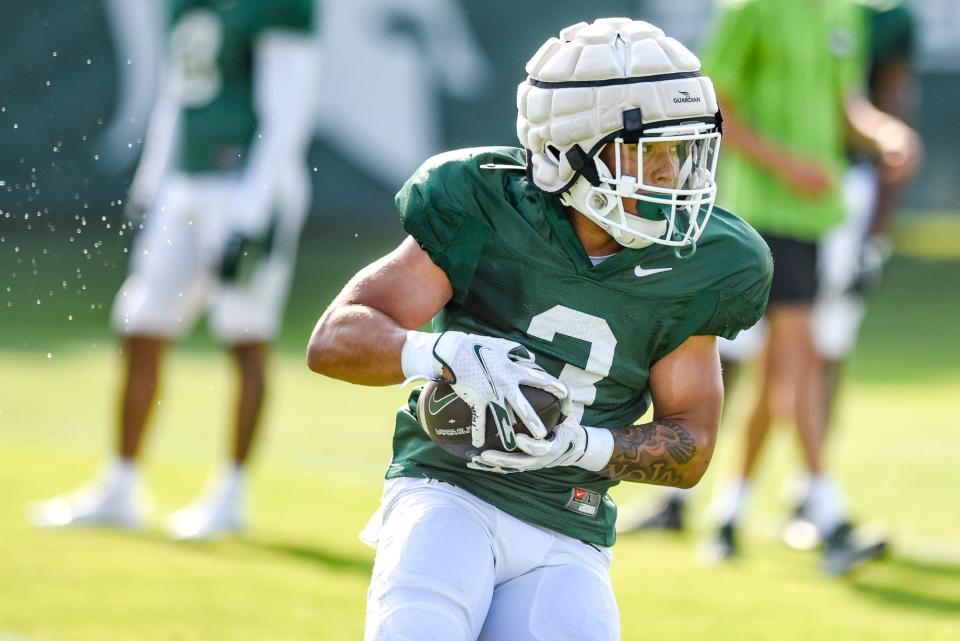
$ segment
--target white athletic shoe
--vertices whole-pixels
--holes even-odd
[[[94,482],[72,493],[30,505],[28,509],[29,520],[37,527],[68,527],[97,526],[136,530],[143,529],[146,511],[145,502],[138,495],[138,490],[134,487],[123,485]]]
[[[787,545],[794,549],[804,551],[813,550],[821,544],[821,536],[817,527],[807,516],[805,503],[799,503],[794,509],[792,514],[782,530],[782,538]]]
[[[241,501],[238,497],[230,495],[213,495],[199,500],[176,512],[170,518],[168,524],[168,532],[171,537],[178,540],[210,540],[242,532],[245,528],[245,519]]]

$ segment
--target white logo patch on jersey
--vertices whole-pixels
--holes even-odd
[[[639,265],[634,268],[634,273],[636,277],[641,278],[664,272],[671,271],[673,268],[659,268],[645,269]]]

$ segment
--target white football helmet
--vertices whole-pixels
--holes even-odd
[[[700,73],[700,61],[686,47],[649,23],[622,18],[611,18],[569,26],[543,44],[526,66],[527,79],[518,86],[517,136],[527,152],[527,175],[531,183],[544,193],[559,195],[564,203],[577,209],[626,247],[641,248],[654,243],[693,250],[711,214],[716,195],[715,173],[720,141],[722,120],[712,82]],[[676,183],[668,187],[644,181],[644,144],[673,143]],[[621,171],[623,145],[638,145],[636,176]],[[615,144],[615,166],[609,167],[598,157],[605,144]],[[637,201],[637,215],[629,213],[624,207],[625,197]]]

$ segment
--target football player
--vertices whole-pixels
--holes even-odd
[[[720,560],[737,553],[736,532],[749,499],[751,479],[774,417],[784,416],[795,426],[809,480],[806,514],[824,539],[822,569],[829,574],[842,574],[883,553],[883,542],[860,540],[850,523],[841,488],[830,473],[824,457],[824,439],[828,422],[822,360],[816,344],[813,304],[817,289],[818,243],[844,216],[841,182],[847,166],[845,140],[879,160],[892,181],[910,174],[919,157],[915,134],[898,119],[875,109],[864,97],[865,12],[855,0],[820,3],[783,3],[772,0],[726,2],[705,57],[727,115],[727,139],[731,153],[724,157],[724,199],[759,230],[770,247],[776,261],[755,399],[748,417],[739,478],[716,499],[713,512],[718,525],[710,547],[712,556]]]
[[[519,85],[517,131],[523,148],[491,147],[454,151],[431,158],[404,184],[395,201],[407,237],[394,251],[358,272],[320,318],[309,343],[308,365],[318,373],[361,384],[388,385],[411,379],[445,379],[475,411],[474,444],[484,442],[484,422],[514,413],[534,435],[512,434],[509,419],[500,425],[507,452],[486,450],[466,462],[433,444],[416,420],[417,389],[396,415],[394,448],[381,505],[361,537],[378,548],[367,605],[366,639],[619,639],[619,619],[608,573],[617,508],[607,491],[621,480],[689,488],[705,471],[714,447],[723,395],[715,336],[731,336],[757,322],[765,307],[773,267],[767,247],[747,223],[715,206],[715,172],[722,123],[711,81],[700,73],[697,57],[651,24],[616,17],[572,25],[544,43],[526,66],[527,79]],[[564,418],[550,438],[519,391],[520,384],[537,386],[562,398]],[[647,424],[634,424],[652,403],[655,417]],[[418,330],[432,318],[432,332]]]
[[[898,192],[907,173],[890,171],[881,160],[860,151],[855,155],[853,164],[843,180],[845,215],[843,222],[835,227],[818,243],[817,290],[813,307],[812,326],[817,351],[825,364],[827,393],[824,399],[828,428],[842,363],[853,349],[866,308],[866,294],[876,285],[890,248],[886,236]],[[868,94],[870,102],[884,112],[907,120],[912,110],[912,54],[914,34],[913,18],[908,8],[897,0],[857,0],[862,5],[869,32]],[[691,491],[667,488],[652,510],[639,509],[621,516],[617,527],[623,531],[652,529],[681,531],[685,526],[685,512]],[[718,344],[724,370],[725,390],[736,379],[741,363],[756,358],[766,338],[767,325],[762,321],[754,327],[741,333],[733,341],[721,339]],[[803,475],[789,488],[795,511],[784,532],[786,542],[796,548],[808,548],[819,543],[820,533],[806,517],[804,506],[811,483],[810,475]]]
[[[161,359],[168,345],[186,334],[206,311],[214,337],[232,354],[238,379],[230,462],[205,496],[170,519],[171,534],[180,538],[203,538],[240,530],[244,524],[244,473],[258,425],[266,385],[265,361],[271,340],[277,331],[289,284],[297,241],[308,203],[309,179],[304,156],[312,134],[316,56],[312,25],[313,0],[255,1],[171,0],[166,78],[152,115],[143,156],[133,181],[128,206],[146,211],[143,228],[135,240],[129,275],[116,298],[112,317],[126,360],[115,457],[100,480],[79,492],[39,505],[34,517],[42,525],[92,524],[141,527],[144,508],[137,499],[136,462],[158,386]]]
[[[845,220],[821,240],[818,292],[813,311],[813,323],[818,351],[824,360],[827,392],[824,399],[829,429],[844,362],[855,346],[860,326],[866,312],[868,295],[879,285],[885,263],[890,254],[890,244],[887,235],[900,192],[915,167],[913,162],[907,171],[858,151],[844,180],[846,212]],[[913,66],[915,31],[914,18],[908,6],[898,0],[859,0],[864,7],[869,27],[869,62],[867,68],[867,92],[870,102],[883,112],[909,122],[913,113],[915,92]],[[805,506],[810,480],[801,479],[794,501],[794,515],[784,532],[786,542],[795,548],[815,543],[819,537],[807,518]],[[900,134],[909,137],[908,144],[922,153],[921,141],[913,131],[905,130]]]

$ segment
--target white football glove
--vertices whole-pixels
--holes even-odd
[[[530,471],[553,467],[568,466],[576,466],[591,471],[599,471],[606,467],[612,455],[614,444],[613,436],[610,430],[583,426],[569,418],[556,427],[552,435],[545,439],[532,438],[523,434],[516,435],[517,446],[526,454],[487,450],[474,457],[468,467],[501,473]]]
[[[534,363],[532,356],[521,344],[506,340],[453,331],[433,334],[411,331],[403,348],[402,365],[407,380],[422,378],[446,380],[462,400],[470,406],[473,416],[471,443],[480,448],[485,442],[487,411],[488,406],[496,422],[497,431],[504,446],[512,448],[516,442],[513,424],[514,414],[536,437],[543,438],[548,433],[536,413],[519,389],[520,384],[540,388],[563,400],[567,395],[566,386]]]

